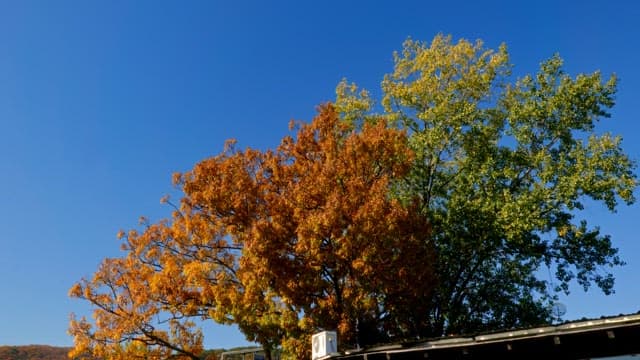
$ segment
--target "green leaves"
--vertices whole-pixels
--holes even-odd
[[[412,170],[397,189],[397,197],[407,198],[417,195],[422,199],[422,213],[432,224],[432,236],[438,255],[439,287],[431,307],[432,334],[472,331],[487,327],[509,327],[536,324],[550,319],[546,303],[555,297],[556,291],[568,292],[573,280],[586,289],[594,283],[606,293],[612,292],[613,280],[608,268],[623,264],[609,238],[574,219],[584,207],[587,198],[603,204],[613,212],[621,201],[628,205],[634,202],[633,191],[638,184],[634,164],[621,149],[621,138],[595,132],[597,121],[610,116],[616,90],[616,76],[603,80],[599,72],[571,77],[563,71],[561,59],[557,54],[542,63],[538,72],[509,83],[511,67],[505,45],[495,51],[484,48],[482,42],[451,41],[451,37],[437,36],[430,45],[412,40],[406,40],[402,51],[394,54],[395,68],[382,82],[384,112],[378,116],[409,131],[409,144],[416,154]],[[557,282],[536,278],[545,267],[555,270]],[[345,101],[343,92],[342,103],[356,103],[355,99]]]

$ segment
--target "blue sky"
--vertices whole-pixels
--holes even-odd
[[[565,68],[570,74],[600,70],[606,75],[616,72],[621,81],[612,119],[604,121],[597,129],[623,135],[625,151],[640,161],[640,130],[637,100],[640,96],[639,6],[633,1],[527,2],[505,1],[319,1],[315,2],[219,1],[22,1],[0,1],[0,344],[35,344],[70,345],[72,341],[66,334],[69,312],[88,313],[87,304],[67,298],[68,288],[81,277],[89,277],[104,257],[120,255],[116,231],[135,227],[141,214],[155,220],[169,215],[169,209],[158,202],[162,195],[174,192],[170,182],[172,172],[187,170],[200,160],[219,152],[226,138],[236,138],[241,146],[264,148],[276,146],[292,118],[310,120],[317,104],[333,99],[336,85],[344,76],[377,93],[383,75],[392,70],[392,54],[407,37],[429,41],[438,33],[452,34],[454,38],[483,39],[490,48],[507,43],[516,76],[535,71],[539,62],[557,52],[565,59]],[[640,246],[635,226],[640,218],[640,205],[632,205],[611,216],[599,206],[587,208],[583,216],[612,236],[628,265],[615,270],[617,294],[607,297],[595,291],[585,294],[576,285],[571,296],[561,299],[568,306],[567,319],[639,312]],[[206,347],[229,347],[246,344],[241,334],[231,327],[206,326]]]

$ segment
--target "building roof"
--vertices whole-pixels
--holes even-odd
[[[469,359],[473,358],[510,359],[548,358],[579,359],[640,353],[640,314],[635,314],[588,320],[583,320],[533,328],[462,337],[448,337],[407,345],[392,345],[358,351],[351,351],[344,355],[333,357],[335,359],[363,359],[368,360],[383,359],[387,360],[420,359]]]

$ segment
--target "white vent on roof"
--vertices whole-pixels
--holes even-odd
[[[335,331],[323,331],[312,335],[312,360],[315,360],[327,357],[331,355],[337,355],[337,336]]]

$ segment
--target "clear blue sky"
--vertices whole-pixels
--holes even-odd
[[[640,69],[640,9],[635,1],[501,1],[316,1],[312,2],[230,1],[0,1],[0,344],[72,344],[66,333],[69,312],[84,314],[89,310],[84,302],[67,299],[68,288],[81,277],[91,275],[102,258],[120,255],[116,231],[135,227],[140,214],[156,220],[170,213],[158,200],[171,191],[171,173],[188,169],[198,161],[219,152],[226,138],[237,138],[241,146],[274,147],[286,133],[289,119],[311,119],[317,104],[333,99],[335,86],[343,76],[377,92],[382,75],[392,70],[392,54],[407,37],[429,41],[439,32],[473,40],[481,38],[492,48],[504,41],[509,47],[515,74],[534,72],[539,62],[558,51],[565,60],[566,68],[572,74],[600,69],[606,75],[616,72],[621,80],[613,118],[602,123],[598,131],[611,131],[625,137],[624,148],[634,159],[640,159]],[[583,215],[612,236],[628,265],[615,270],[617,294],[606,297],[594,291],[585,295],[577,286],[571,296],[563,299],[568,308],[567,319],[640,311],[640,288],[636,279],[640,273],[639,204],[609,215],[600,207],[588,208]],[[229,347],[246,343],[234,328],[208,326],[205,343],[209,347]]]

